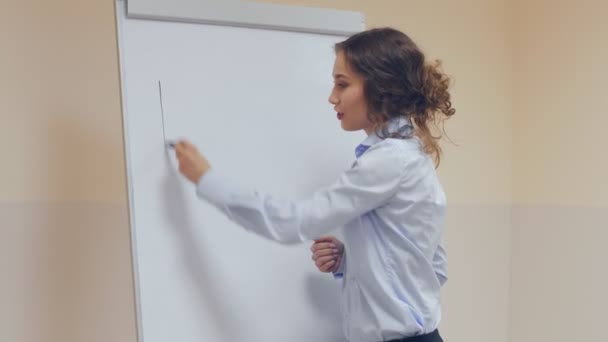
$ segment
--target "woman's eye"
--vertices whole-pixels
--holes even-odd
[[[340,88],[344,88],[348,85],[347,84],[341,83],[337,83],[336,86]]]

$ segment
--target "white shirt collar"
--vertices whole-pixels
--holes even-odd
[[[406,133],[407,131],[412,129],[412,125],[409,119],[402,117],[396,117],[398,118],[393,118],[388,121],[384,126],[387,131],[384,133],[390,134],[399,132]],[[383,140],[383,138],[379,137],[375,131],[367,137],[361,142],[362,145],[371,146]]]

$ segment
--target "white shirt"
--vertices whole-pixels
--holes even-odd
[[[197,196],[207,200],[238,224],[255,233],[282,243],[296,243],[313,240],[340,226],[344,229],[345,257],[337,275],[343,275],[343,288],[341,301],[344,334],[350,342],[376,342],[429,333],[438,327],[441,315],[440,300],[440,288],[447,279],[445,252],[441,243],[446,203],[446,198],[437,177],[432,159],[423,152],[418,139],[382,139],[373,133],[362,144],[370,146],[334,184],[316,192],[308,199],[297,201],[280,200],[254,190],[242,188],[225,179],[213,169],[206,172],[197,185]],[[403,127],[404,119],[389,122],[389,131]]]

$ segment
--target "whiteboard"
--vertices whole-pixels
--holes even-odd
[[[255,235],[235,225],[214,208],[196,197],[194,187],[178,174],[175,158],[165,147],[163,139],[188,138],[208,157],[213,168],[238,182],[284,198],[297,199],[333,182],[354,160],[354,148],[364,137],[364,133],[344,133],[327,98],[332,86],[333,44],[345,37],[318,34],[127,18],[124,3],[118,1],[117,10],[125,143],[133,262],[139,342],[194,341],[294,341],[343,341],[339,303],[340,281],[317,271],[311,259],[309,244],[284,246]],[[159,99],[158,81],[162,81],[164,132]]]
[[[347,35],[355,33],[364,29],[364,17],[360,12],[268,3],[260,3],[253,1],[237,0],[129,0],[127,8],[128,17],[133,18],[159,19],[210,24],[218,24],[234,26],[243,26],[257,28],[276,29],[292,31]]]

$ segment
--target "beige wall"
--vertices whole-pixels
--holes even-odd
[[[514,27],[515,40],[514,53],[516,84],[514,95],[516,110],[513,117],[515,138],[513,146],[514,160],[514,202],[524,204],[575,205],[608,206],[608,182],[602,180],[608,173],[608,160],[605,149],[608,145],[608,137],[604,129],[608,123],[608,86],[606,82],[608,75],[608,45],[607,41],[608,25],[605,15],[608,11],[608,3],[602,0],[560,1],[537,0],[533,1],[516,0],[518,17]]]
[[[23,0],[3,2],[0,11],[0,101],[1,105],[0,148],[2,163],[0,170],[0,318],[0,342],[69,342],[96,341],[131,342],[136,341],[125,179],[122,143],[122,126],[113,1],[62,1]]]
[[[600,76],[605,75],[606,45],[601,46],[605,24],[600,24],[602,1],[560,10],[546,0],[475,0],[428,2],[334,0],[330,1],[283,0],[279,2],[363,11],[369,26],[394,26],[408,32],[431,57],[443,59],[445,68],[456,81],[453,92],[457,115],[447,123],[447,132],[456,145],[445,144],[446,155],[439,171],[450,201],[446,238],[451,276],[445,290],[443,332],[447,341],[504,342],[510,332],[512,341],[547,340],[535,332],[528,318],[531,306],[542,333],[555,330],[558,342],[570,319],[571,301],[578,313],[590,311],[591,316],[576,316],[578,332],[599,317],[606,298],[599,295],[607,282],[601,266],[601,242],[606,240],[600,212],[608,203],[600,176],[606,174],[607,164],[600,147],[607,145],[600,126],[608,119],[598,116],[607,105]],[[0,190],[0,341],[136,341],[130,253],[115,26],[113,1],[25,0],[4,5],[0,14],[0,76],[2,112]],[[584,37],[567,43],[595,53],[561,53],[561,37]],[[570,60],[579,63],[580,74],[562,68]],[[582,239],[568,227],[579,223]],[[576,90],[572,93],[560,82],[564,79]],[[572,259],[563,255],[563,249],[573,252]],[[557,219],[543,220],[546,213]],[[568,114],[576,111],[580,121]],[[587,293],[581,300],[574,293]]]
[[[514,54],[515,89],[514,93],[513,190],[511,259],[511,283],[510,340],[519,342],[546,341],[604,341],[605,311],[608,306],[608,275],[606,246],[608,242],[608,163],[607,153],[608,139],[605,129],[608,124],[608,87],[606,83],[608,76],[608,21],[604,18],[608,10],[608,2],[601,0],[563,1],[536,0],[532,1],[516,0],[513,7],[517,17],[512,28],[515,36]]]
[[[126,199],[121,124],[117,54],[112,1],[48,1],[26,0],[15,2],[8,2],[2,6],[1,17],[2,52],[0,56],[3,124],[0,129],[3,142],[0,146],[0,153],[6,157],[0,170],[1,185],[0,200],[22,202],[99,202],[125,205]]]

